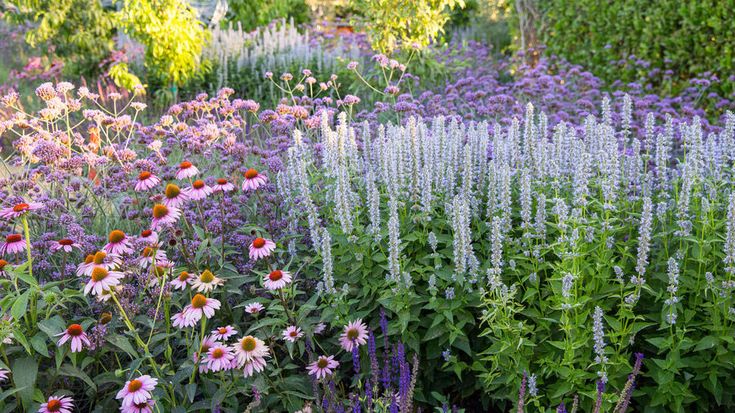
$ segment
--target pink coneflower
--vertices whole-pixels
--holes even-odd
[[[264,310],[264,306],[260,303],[256,302],[255,303],[251,303],[245,306],[245,312],[246,312],[253,315],[257,314],[261,311]]]
[[[234,347],[235,352],[237,359],[237,364],[242,367],[246,362],[251,361],[256,358],[263,358],[269,356],[269,348],[263,341],[256,337],[248,335],[249,336],[242,337]]]
[[[267,183],[268,180],[266,176],[261,174],[256,170],[250,167],[244,174],[244,180],[242,184],[242,190],[247,191],[256,190]]]
[[[37,210],[44,208],[44,205],[42,203],[34,202],[28,203],[20,203],[13,206],[5,208],[0,211],[0,217],[10,220],[10,219],[17,218],[29,212]]]
[[[180,180],[187,179],[194,176],[200,172],[190,161],[184,161],[180,163],[177,173],[176,171],[176,178]]]
[[[192,327],[196,325],[196,321],[191,321],[186,318],[183,311],[173,315],[170,319],[171,319],[173,327],[180,328],[187,328]]]
[[[327,327],[325,323],[319,323],[315,326],[314,330],[314,334],[320,334],[322,333],[326,330],[326,326]]]
[[[266,361],[264,357],[255,357],[250,360],[246,361],[242,366],[243,370],[243,374],[245,378],[252,376],[256,372],[262,372],[266,365]]]
[[[0,382],[8,381],[7,380],[8,378],[8,374],[11,372],[8,370],[4,369],[0,369]]]
[[[221,279],[215,276],[210,270],[206,269],[196,278],[192,280],[191,284],[193,289],[199,292],[208,292],[212,291],[215,287],[220,286],[224,284],[224,280]]]
[[[83,270],[82,274],[84,275],[91,276],[93,270],[97,267],[101,267],[107,270],[112,270],[121,264],[120,258],[114,255],[109,255],[104,251],[99,251],[91,256],[91,262],[89,256],[85,257],[85,262],[78,269],[78,276],[79,274],[79,270]]]
[[[156,244],[152,246],[148,246],[143,248],[140,255],[137,260],[138,265],[143,268],[147,268],[155,262],[157,266],[167,266],[169,262],[165,251],[161,250]]]
[[[225,341],[231,337],[239,332],[235,328],[230,325],[228,325],[223,327],[219,327],[211,332],[212,337],[217,340]]]
[[[349,352],[352,352],[353,347],[366,344],[368,335],[367,327],[360,318],[347,324],[342,333],[339,340],[342,348]]]
[[[5,242],[0,245],[0,255],[17,254],[22,253],[26,248],[26,244],[21,234],[11,234],[6,236]]]
[[[150,399],[140,403],[134,403],[128,406],[124,406],[120,408],[120,413],[153,413],[153,407],[155,403],[154,400]]]
[[[157,245],[159,240],[158,235],[155,231],[148,229],[143,231],[142,231],[138,237],[138,241],[141,242],[145,243],[147,245]]]
[[[152,214],[153,217],[151,225],[152,229],[157,229],[162,226],[167,225],[172,225],[177,222],[181,214],[180,208],[173,207],[169,207],[162,204],[157,204],[153,207]]]
[[[170,282],[175,289],[184,290],[189,284],[194,277],[194,276],[190,274],[186,271],[182,271],[177,278],[172,279]]]
[[[209,349],[220,344],[212,337],[205,335],[202,339],[200,347],[201,354],[206,355],[209,351]],[[209,370],[207,363],[203,361],[204,357],[200,357],[200,352],[196,351],[192,357],[194,363],[199,363],[199,373],[207,373]]]
[[[209,349],[203,361],[205,362],[208,369],[214,372],[232,369],[233,361],[235,357],[230,347],[218,343]]]
[[[285,271],[279,270],[275,270],[264,276],[264,286],[269,290],[278,290],[285,287],[287,285],[292,282],[292,277],[290,273]]]
[[[179,186],[169,183],[166,187],[164,195],[163,204],[168,207],[178,208],[184,205],[186,201],[188,201],[189,197],[187,192],[181,190]]]
[[[126,382],[122,389],[116,394],[116,399],[122,399],[122,406],[127,407],[135,404],[144,403],[151,399],[151,393],[157,384],[157,379],[153,378],[148,375],[144,375]]]
[[[119,255],[131,254],[133,250],[130,244],[131,239],[121,230],[114,230],[109,233],[108,238],[108,243],[103,248],[108,254]]]
[[[208,298],[201,294],[197,294],[191,299],[191,304],[186,306],[183,311],[184,315],[188,322],[197,322],[201,319],[203,315],[210,319],[214,315],[215,311],[220,308],[221,304],[219,300]]]
[[[86,285],[84,289],[84,294],[87,295],[91,292],[94,295],[101,295],[105,291],[119,284],[120,279],[124,277],[123,273],[116,271],[110,271],[100,266],[98,266],[93,268],[90,281]]]
[[[47,400],[47,402],[41,404],[38,413],[72,413],[74,408],[73,399],[67,396],[50,396]]]
[[[212,187],[214,192],[229,192],[234,190],[235,188],[234,184],[231,183],[226,180],[228,179],[220,178],[216,180],[216,184]]]
[[[140,192],[147,191],[160,184],[161,180],[155,175],[148,171],[144,171],[139,174],[134,188],[136,192]]]
[[[249,247],[249,256],[251,260],[257,260],[266,257],[270,256],[275,249],[276,245],[272,240],[263,239],[265,238],[255,238]]]
[[[304,335],[304,334],[301,329],[301,328],[294,326],[288,326],[282,333],[284,340],[292,342],[295,342]]]
[[[203,180],[197,180],[193,182],[191,187],[186,189],[187,194],[191,200],[200,200],[204,199],[211,194],[213,191],[212,187],[208,186]]]
[[[57,342],[57,346],[60,347],[66,343],[67,341],[71,340],[71,352],[81,352],[84,346],[91,347],[91,343],[88,338],[81,325],[79,324],[70,324],[66,330],[60,333],[55,336],[62,336],[60,340]]]
[[[90,267],[94,265],[93,260],[94,262],[94,255],[92,254],[88,254],[85,259],[84,262],[80,263],[77,268],[76,275],[79,276],[85,275]]]
[[[71,253],[74,248],[81,249],[81,245],[77,243],[73,240],[64,238],[54,242],[51,246],[51,250],[55,252],[62,250],[67,253]]]
[[[316,361],[312,363],[307,367],[309,375],[316,375],[317,379],[323,378],[327,376],[332,374],[334,369],[336,369],[339,365],[338,361],[334,360],[334,356],[327,356],[321,355]]]

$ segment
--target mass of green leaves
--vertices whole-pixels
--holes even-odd
[[[296,24],[302,24],[307,22],[309,18],[309,10],[304,0],[286,0],[282,1],[260,0],[233,0],[228,2],[228,22],[240,22],[244,30],[249,31],[253,30],[258,27],[266,25],[277,19],[284,18],[293,18]]]
[[[15,24],[30,22],[34,26],[25,33],[25,39],[30,46],[45,49],[47,54],[54,53],[65,60],[68,72],[85,76],[100,74],[98,63],[108,56],[114,45],[114,37],[116,26],[115,16],[112,8],[103,6],[101,1],[93,0],[7,0],[3,6],[9,10],[5,15],[6,19]]]
[[[355,0],[355,7],[360,11],[367,21],[366,26],[373,48],[384,53],[389,53],[399,48],[424,47],[443,33],[444,24],[450,19],[449,11],[456,7],[464,7],[464,0],[426,0],[414,1],[392,0]]]
[[[631,67],[629,63],[622,68],[609,63],[613,60],[626,59],[631,55],[649,62],[652,68],[674,71],[675,75],[671,81],[657,79],[662,89],[679,86],[690,77],[710,71],[715,73],[725,82],[735,67],[735,47],[732,40],[735,35],[735,22],[732,18],[735,0],[662,0],[642,1],[551,0],[538,3],[542,17],[540,41],[548,47],[548,52],[565,57],[571,61],[591,68],[594,73],[608,80],[634,81],[647,71],[645,67]],[[723,91],[732,91],[732,82],[728,82]]]
[[[200,58],[203,46],[208,37],[208,33],[192,7],[185,0],[127,0],[121,12],[121,21],[129,34],[145,46],[145,64],[151,80],[162,85],[177,86],[191,79],[204,65]]]

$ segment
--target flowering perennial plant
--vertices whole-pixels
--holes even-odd
[[[411,91],[422,83],[403,63],[383,55],[349,58],[344,71],[370,93],[344,94],[339,74],[318,78],[310,69],[266,75],[264,82],[279,97],[273,104],[235,98],[230,88],[174,105],[160,116],[148,115],[138,90],[129,100],[116,92],[104,96],[66,82],[41,84],[35,92],[43,108],[30,114],[14,92],[4,95],[0,133],[13,145],[1,165],[0,196],[0,380],[2,409],[22,411],[345,411],[410,412],[426,406],[460,406],[472,411],[509,408],[524,411],[625,411],[633,402],[654,410],[730,409],[734,406],[735,252],[735,120],[729,100],[711,114],[698,109],[694,91],[678,99],[651,96],[635,84],[618,93],[601,92],[599,80],[577,67],[550,59],[531,67],[502,60],[489,64],[487,48],[452,49],[436,55],[459,76],[435,90]],[[468,56],[479,65],[461,66],[456,62]],[[499,80],[512,67],[516,76],[506,83]]]

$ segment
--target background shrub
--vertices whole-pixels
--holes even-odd
[[[735,22],[731,17],[735,3],[731,1],[707,0],[690,0],[678,1],[666,0],[640,1],[550,0],[536,4],[543,17],[539,20],[539,40],[548,47],[547,51],[591,68],[594,73],[608,80],[635,81],[655,69],[655,75],[650,80],[655,86],[665,90],[683,85],[687,86],[685,81],[707,72],[714,72],[724,82],[721,92],[732,93],[733,79],[730,75],[735,64],[734,48],[732,40],[735,35]]]
[[[227,20],[230,22],[240,22],[244,31],[251,31],[261,26],[268,25],[271,21],[283,18],[293,18],[296,24],[302,24],[308,22],[309,18],[309,9],[304,0],[287,0],[281,1],[259,0],[234,0],[228,2],[228,11]]]

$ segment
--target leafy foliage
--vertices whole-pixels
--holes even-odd
[[[735,67],[735,49],[731,40],[735,25],[731,17],[733,6],[732,1],[702,0],[668,1],[662,0],[645,2],[633,1],[602,2],[591,0],[554,0],[537,3],[542,14],[541,41],[548,47],[548,52],[565,57],[573,62],[588,65],[592,71],[609,81],[618,80],[624,83],[636,80],[643,73],[647,74],[652,69],[658,69],[657,75],[650,79],[656,87],[665,90],[679,89],[686,86],[686,81],[707,72],[713,72],[723,80],[729,79],[721,90],[716,90],[724,96],[733,91],[734,83],[729,77]]]
[[[399,48],[425,47],[442,33],[444,25],[450,18],[448,11],[456,7],[464,7],[464,0],[423,0],[413,1],[391,0],[355,0],[355,7],[360,10],[367,21],[366,28],[369,34],[374,49],[384,53],[390,53]]]
[[[99,0],[8,0],[5,5],[9,10],[4,17],[16,24],[31,22],[33,27],[27,31],[25,37],[28,43],[33,47],[48,48],[50,53],[54,53],[66,60],[68,71],[72,74],[90,76],[99,74],[98,62],[107,57],[114,46],[114,36],[117,23],[111,8],[105,7]]]
[[[239,22],[244,30],[251,31],[259,27],[264,26],[275,20],[287,18],[292,18],[296,24],[307,23],[309,9],[306,4],[305,0],[287,0],[281,1],[259,0],[233,0],[228,2],[228,7],[227,22]]]
[[[164,86],[171,85],[175,87],[188,81],[201,70],[206,70],[208,65],[200,60],[204,44],[208,38],[208,33],[202,23],[198,20],[194,10],[185,0],[126,0],[121,11],[121,21],[131,35],[146,46],[145,61],[150,80]]]

